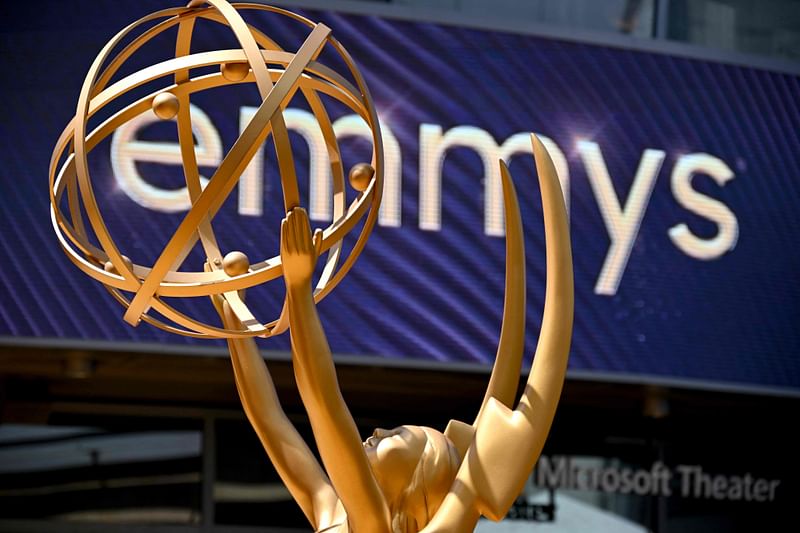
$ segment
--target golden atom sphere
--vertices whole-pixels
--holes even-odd
[[[232,63],[228,64],[223,64],[220,69],[222,74],[228,81],[235,82],[243,80],[249,72],[249,65],[246,63]]]
[[[375,169],[370,165],[366,163],[361,163],[354,165],[349,174],[348,178],[351,185],[357,191],[362,192],[367,189],[375,173]]]
[[[342,280],[359,256],[377,220],[383,185],[383,146],[376,112],[364,79],[348,52],[332,35],[328,27],[281,8],[255,4],[231,4],[224,0],[192,0],[188,6],[169,8],[146,16],[117,33],[103,48],[87,74],[80,93],[76,113],[56,142],[49,169],[51,216],[60,244],[68,257],[80,270],[104,284],[115,299],[125,307],[124,320],[135,326],[142,320],[170,332],[196,337],[227,338],[274,335],[287,330],[289,318],[284,313],[267,323],[255,318],[239,295],[243,290],[274,280],[283,274],[279,255],[252,263],[242,252],[220,250],[214,231],[214,218],[236,185],[241,174],[260,145],[271,139],[276,149],[285,212],[300,206],[298,183],[283,111],[293,98],[302,96],[315,116],[327,145],[331,173],[335,220],[322,230],[321,253],[325,253],[323,273],[314,292],[315,301],[321,300]],[[128,258],[110,235],[98,207],[89,170],[87,155],[115,130],[145,112],[176,124],[191,207],[153,264],[145,267]],[[197,92],[240,83],[256,84],[262,103],[206,184],[201,187],[194,147],[190,110],[191,96]],[[356,165],[348,177],[351,185],[361,193],[348,204],[345,193],[345,179],[338,143],[321,95],[334,99],[362,118],[370,129],[372,140],[372,162]],[[225,299],[241,325],[238,329],[214,326],[187,315],[166,303],[166,298],[204,297],[211,297],[217,305]],[[281,16],[310,30],[297,51],[287,51],[242,18],[260,11]],[[118,75],[125,62],[147,43],[171,28],[178,28],[173,57],[126,76]],[[227,26],[237,39],[240,48],[192,52],[192,39],[198,19]],[[189,271],[180,268],[193,247],[200,245],[207,259],[203,271]],[[324,49],[331,49],[348,71],[343,75],[319,60]],[[364,220],[350,254],[342,254],[342,239]],[[159,90],[138,97],[136,89],[157,82],[164,84]],[[109,117],[93,129],[89,128],[90,119],[100,112]],[[124,95],[127,105],[117,110],[112,106]],[[216,73],[193,71],[218,66]]]
[[[249,271],[250,264],[249,259],[245,254],[239,251],[231,251],[222,259],[222,267],[224,272],[229,276],[233,277],[245,274]]]
[[[169,120],[175,117],[178,113],[180,106],[179,98],[170,92],[164,92],[157,95],[153,98],[152,105],[153,112],[160,118],[163,120]]]

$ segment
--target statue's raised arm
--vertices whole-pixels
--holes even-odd
[[[293,362],[298,389],[309,417],[316,442],[325,468],[347,512],[350,525],[356,531],[381,533],[390,531],[390,518],[388,506],[372,472],[354,421],[342,397],[328,343],[318,317],[311,286],[311,279],[319,251],[320,231],[312,238],[308,216],[303,208],[295,208],[288,213],[281,226],[281,257],[286,284]]]
[[[296,208],[288,213],[281,229],[281,256],[287,288],[287,296],[293,356],[297,385],[310,419],[316,442],[327,472],[347,514],[347,526],[341,525],[342,529],[363,533],[390,531],[394,533],[416,533],[424,527],[434,515],[449,489],[458,469],[460,458],[454,445],[443,433],[427,427],[403,426],[389,430],[377,429],[362,445],[351,415],[341,396],[330,351],[317,314],[311,291],[311,279],[319,249],[319,232],[312,238],[307,215],[302,209]]]
[[[314,528],[319,528],[339,520],[342,513],[336,493],[333,489],[327,476],[302,438],[286,416],[279,402],[272,379],[253,338],[241,339],[228,339],[228,343],[236,385],[246,416],[257,434],[273,465],[292,496]],[[219,299],[216,303],[226,327],[241,327],[226,301]]]

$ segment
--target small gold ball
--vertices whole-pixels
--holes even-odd
[[[116,268],[111,261],[106,261],[104,265],[104,271],[115,274],[119,274]],[[129,270],[133,271],[133,263],[129,257],[122,255],[121,257],[124,263]]]
[[[375,173],[375,169],[368,163],[358,163],[351,168],[349,175],[349,181],[351,186],[356,190],[360,192],[365,191],[369,185]]]
[[[243,253],[239,251],[231,251],[222,259],[222,266],[224,271],[227,275],[232,277],[244,274],[248,272],[250,265],[248,257]]]
[[[177,115],[179,108],[179,102],[177,97],[169,91],[163,92],[155,96],[152,103],[153,112],[162,120],[169,120],[173,118]]]
[[[221,65],[221,73],[226,80],[233,82],[242,81],[248,74],[250,69],[248,63],[236,62],[238,63],[226,63]]]

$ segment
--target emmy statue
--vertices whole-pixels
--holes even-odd
[[[245,412],[279,475],[316,532],[469,532],[481,516],[500,521],[516,499],[540,454],[554,416],[566,372],[573,317],[573,276],[568,224],[559,181],[548,153],[536,137],[531,136],[542,198],[546,243],[547,284],[542,327],[532,367],[520,400],[516,398],[524,349],[525,283],[523,232],[517,197],[506,165],[500,161],[506,228],[506,279],[502,328],[495,362],[483,402],[473,423],[451,420],[444,431],[410,425],[388,430],[378,429],[363,443],[339,388],[333,358],[316,307],[353,267],[376,221],[382,193],[384,164],[380,129],[372,99],[359,69],[328,27],[282,9],[256,4],[230,4],[225,0],[192,1],[187,6],[156,11],[122,30],[104,47],[91,67],[80,92],[76,113],[57,142],[50,165],[51,218],[62,248],[76,267],[103,284],[125,308],[124,320],[136,326],[141,320],[174,333],[202,338],[227,338],[237,388]],[[176,124],[190,209],[152,266],[141,266],[123,254],[112,239],[94,194],[86,155],[121,125],[145,112]],[[238,250],[222,254],[213,229],[213,219],[257,150],[271,136],[275,148],[286,215],[280,227],[280,255],[254,263]],[[203,188],[200,178],[192,131],[190,97],[195,92],[240,83],[255,83],[262,99],[259,108]],[[333,223],[314,232],[300,201],[291,144],[282,112],[299,91],[317,120],[327,146],[334,205]],[[283,412],[267,368],[253,337],[272,337],[289,329],[295,377],[321,459],[321,465]],[[360,116],[368,126],[373,140],[371,163],[354,164],[347,178],[357,197],[347,205],[344,166],[334,130],[319,94],[333,98]],[[241,17],[245,11],[265,11],[311,30],[297,52],[288,52]],[[148,41],[177,25],[173,57],[116,80],[120,66]],[[279,316],[266,324],[255,318],[245,302],[245,290],[281,277],[287,293]],[[193,32],[198,18],[230,27],[241,48],[190,53]],[[208,297],[220,317],[220,325],[205,323],[170,306],[166,298]],[[165,80],[165,88],[139,97],[89,131],[89,120],[119,97],[155,80]],[[201,272],[180,269],[190,252],[198,243],[207,259]],[[347,66],[349,79],[317,60],[326,46]],[[361,222],[361,231],[344,259],[342,239]],[[322,273],[314,285],[314,271],[324,255]]]

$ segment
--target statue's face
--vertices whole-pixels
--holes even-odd
[[[413,426],[403,426],[390,430],[376,429],[371,437],[364,442],[363,446],[376,479],[388,501],[394,501],[409,484],[424,451],[427,438],[424,432],[421,428]]]

